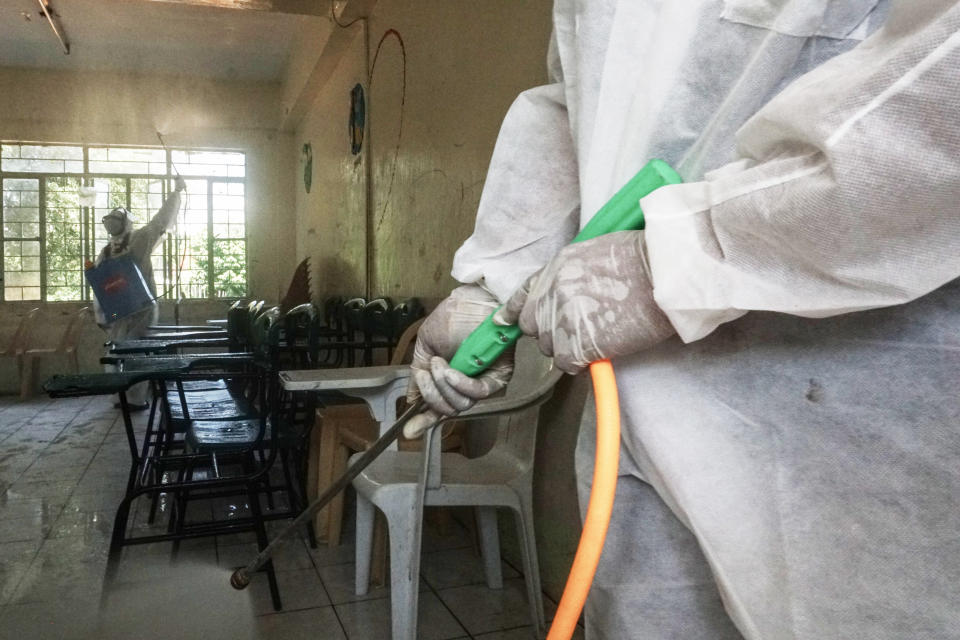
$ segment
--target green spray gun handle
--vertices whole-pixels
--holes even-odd
[[[644,217],[638,201],[661,186],[683,182],[678,173],[662,160],[652,159],[598,211],[574,239],[573,244],[617,231],[642,230],[644,226]],[[495,362],[497,358],[520,338],[522,332],[517,325],[504,326],[493,323],[494,311],[474,330],[460,346],[450,363],[452,367],[472,377],[479,375]]]

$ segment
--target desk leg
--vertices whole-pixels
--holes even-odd
[[[151,391],[150,410],[145,434],[141,449],[140,460],[146,462],[151,456],[151,448],[153,456],[159,450],[160,444],[159,414],[158,410],[159,398],[159,385],[165,385],[165,382],[148,382],[148,386]],[[153,494],[151,502],[151,508],[148,519],[149,524],[154,523],[158,502],[159,494]],[[146,484],[149,480],[148,475],[149,465],[143,464],[141,469],[140,484]]]
[[[104,581],[104,599],[114,582],[119,564],[122,548],[124,544],[130,509],[140,470],[140,461],[136,439],[130,415],[128,400],[125,392],[120,392],[119,397],[124,424],[131,456],[131,462],[125,494],[116,512]]]
[[[319,463],[321,447],[321,422],[315,410],[314,423],[311,429],[309,440],[309,448],[307,456],[306,499],[307,504],[311,503],[316,499],[319,494],[319,480],[320,472]],[[315,519],[314,528],[315,534],[321,541],[325,541],[325,532],[315,527],[319,521]]]
[[[146,432],[141,450],[141,459],[145,459],[149,456],[152,444],[156,446],[156,439],[159,429],[155,422],[158,418],[158,412],[159,392],[156,385],[165,384],[162,382],[150,382],[148,387],[152,392],[151,405],[147,425]]]
[[[116,512],[110,548],[110,556],[118,555],[123,545],[130,508],[140,469],[140,459],[136,439],[130,414],[128,400],[125,392],[121,392],[119,396],[124,425],[131,457],[131,462],[125,494]]]

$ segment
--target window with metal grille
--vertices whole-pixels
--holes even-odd
[[[178,172],[188,184],[176,222],[152,254],[158,296],[173,298],[237,298],[247,294],[245,191],[245,154],[218,150],[135,148],[130,147],[3,142],[0,146],[0,187],[2,191],[2,228],[0,232],[0,253],[2,257],[2,300],[87,301],[92,296],[82,277],[85,260],[93,261],[109,239],[100,219],[114,207],[127,207],[138,226],[149,222],[173,187],[173,178]],[[93,205],[83,206],[81,188],[87,190]]]

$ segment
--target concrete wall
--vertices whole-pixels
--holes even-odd
[[[352,155],[348,133],[349,93],[354,84],[366,82],[364,39],[358,26],[350,41],[346,53],[337,63],[333,74],[325,84],[293,136],[293,143],[287,153],[299,163],[295,185],[297,258],[310,256],[313,273],[312,288],[318,302],[328,295],[364,295],[366,271],[366,154]],[[309,143],[312,148],[312,184],[310,193],[306,192],[303,177],[304,166],[303,145]]]
[[[315,68],[325,68],[323,44],[350,35],[349,44],[332,48],[342,52],[303,117],[292,124],[294,134],[289,154],[300,161],[303,143],[312,144],[313,174],[311,194],[306,193],[301,178],[296,183],[297,257],[312,257],[315,295],[358,294],[388,295],[396,300],[415,295],[432,305],[457,285],[449,275],[454,252],[473,229],[477,205],[501,120],[519,91],[547,82],[545,60],[549,38],[551,1],[378,0],[368,22],[359,22],[346,33],[317,29],[314,40],[304,34],[298,56],[321,57]],[[587,381],[564,379],[554,400],[542,409],[535,476],[536,520],[544,589],[555,598],[560,595],[580,530],[573,472],[573,449]],[[351,156],[348,133],[349,91],[357,82],[363,85],[368,97],[364,152]],[[309,85],[304,61],[292,59],[283,101],[290,106],[303,96],[295,90]],[[501,518],[504,553],[520,567],[511,518]],[[490,434],[474,430],[470,437],[478,452],[490,444]],[[381,40],[390,28],[397,31]]]
[[[401,298],[407,296],[444,297],[455,283],[449,275],[454,250],[471,234],[489,160],[502,118],[517,94],[525,89],[547,82],[545,60],[550,31],[552,2],[504,0],[474,2],[438,0],[412,3],[393,0],[380,0],[370,23],[371,56],[382,34],[392,27],[402,35],[406,51],[405,97],[401,51],[396,39],[385,40],[370,83],[372,114],[370,137],[373,147],[373,290]]]
[[[296,163],[289,154],[291,135],[279,133],[281,83],[226,82],[188,77],[42,71],[32,69],[0,68],[0,139],[46,142],[97,143],[158,146],[157,130],[170,146],[209,147],[241,150],[247,153],[247,216],[250,295],[274,301],[282,296],[296,262],[291,248],[295,243],[292,184]],[[13,331],[19,313],[35,306],[42,306],[45,319],[34,336],[36,344],[49,345],[59,339],[66,316],[79,306],[69,303],[5,303],[0,305],[0,345]],[[96,369],[101,333],[91,325],[86,332],[82,366]],[[191,302],[184,305],[182,319],[222,314],[224,303]],[[16,389],[16,374],[0,362],[0,393]],[[171,304],[161,304],[162,317],[172,318]],[[53,365],[39,371],[39,380],[57,368]]]
[[[313,144],[313,192],[307,196],[300,181],[297,188],[298,256],[313,256],[318,296],[328,293],[363,293],[368,279],[371,293],[400,299],[413,295],[436,302],[456,284],[449,276],[454,251],[471,232],[487,166],[502,118],[513,99],[524,89],[546,82],[545,58],[549,38],[551,1],[521,2],[514,0],[469,1],[426,0],[414,3],[397,0],[379,0],[369,21],[349,27],[355,38],[303,121],[295,128],[293,154],[298,157],[304,142]],[[350,87],[360,82],[368,97],[364,153],[352,157],[347,132]],[[398,32],[406,54],[406,67],[398,37],[386,37],[374,62],[382,36],[391,28]],[[302,63],[290,62],[299,73],[287,82],[302,86]],[[328,34],[318,29],[313,55]],[[370,162],[369,197],[365,162]],[[374,65],[372,77],[367,76],[368,65]]]

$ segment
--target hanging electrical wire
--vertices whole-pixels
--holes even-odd
[[[330,5],[330,12],[331,18],[336,25],[341,28],[348,28],[358,22],[366,19],[366,16],[360,16],[356,18],[345,24],[339,22],[336,12],[336,0],[331,0]]]
[[[404,41],[398,31],[391,28],[385,32],[378,43],[370,68],[368,79],[368,91],[372,99],[372,86],[375,68],[384,43],[391,36],[395,37],[400,46],[401,58],[401,90],[397,136],[386,195],[383,200],[383,206],[375,228],[378,232],[383,222],[390,200],[395,179],[403,131],[406,91],[407,59]]]

